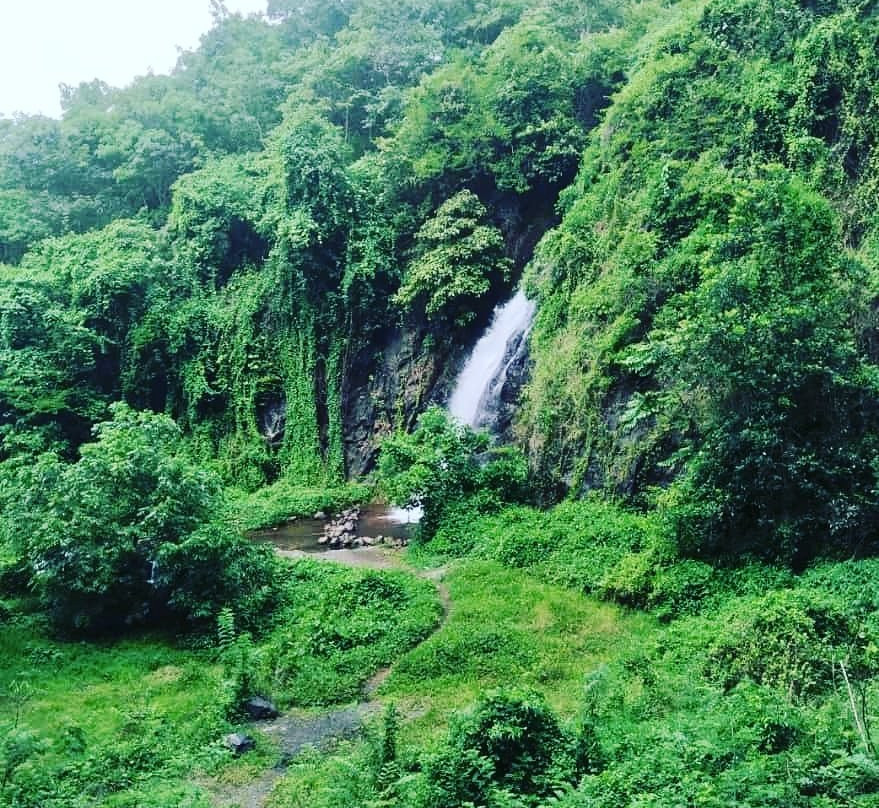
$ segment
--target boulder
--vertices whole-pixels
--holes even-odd
[[[254,739],[250,736],[239,733],[232,733],[224,737],[224,744],[237,756],[241,755],[256,748]]]
[[[279,716],[279,712],[273,703],[268,700],[258,696],[254,696],[246,700],[242,705],[244,710],[252,720],[265,720],[277,718]]]
[[[327,519],[327,514],[323,511],[318,511],[314,513],[313,518],[317,520],[323,520]]]

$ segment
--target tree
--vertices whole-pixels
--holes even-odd
[[[439,525],[445,512],[477,493],[485,505],[496,507],[500,502],[521,501],[525,492],[527,467],[521,454],[511,449],[490,449],[488,433],[478,433],[454,420],[442,408],[434,406],[422,414],[413,433],[398,433],[383,442],[379,460],[379,472],[381,480],[392,500],[398,504],[422,507],[421,538],[429,541]]]
[[[504,253],[504,241],[499,229],[485,223],[487,211],[474,193],[464,189],[442,204],[416,235],[415,256],[407,269],[403,282],[394,299],[401,307],[422,309],[428,320],[464,326],[475,317],[476,302],[492,289],[493,285],[507,278],[512,264]]]
[[[688,450],[687,472],[676,495],[688,503],[683,511],[697,517],[685,531],[690,550],[736,554],[751,550],[803,564],[819,553],[851,549],[875,540],[874,528],[879,510],[876,483],[876,460],[879,442],[875,427],[875,401],[879,388],[876,370],[860,358],[847,320],[845,288],[861,282],[862,270],[837,250],[838,223],[828,203],[777,166],[740,188],[725,227],[702,242],[702,276],[697,287],[672,298],[658,318],[648,345],[632,353],[649,355],[666,388],[676,391],[667,401],[689,402],[682,413],[700,432]]]
[[[3,511],[0,531],[6,539],[16,538],[31,566],[33,585],[57,626],[77,630],[113,630],[170,616],[196,623],[212,618],[224,602],[244,600],[270,585],[270,566],[263,550],[217,527],[206,529],[219,504],[220,482],[213,473],[198,468],[180,448],[180,431],[167,416],[135,412],[122,403],[112,406],[113,419],[95,426],[96,442],[82,446],[80,461],[69,465],[48,454],[31,466],[19,466],[11,478],[5,477]],[[28,523],[40,526],[31,534],[21,538],[19,531],[26,514]]]
[[[421,524],[423,537],[430,538],[439,524],[444,508],[475,490],[479,479],[479,466],[475,456],[487,448],[487,437],[453,421],[443,409],[434,406],[420,416],[417,427],[412,434],[398,433],[383,442],[379,462],[379,471],[382,481],[393,501],[403,505],[422,507],[424,512]]]

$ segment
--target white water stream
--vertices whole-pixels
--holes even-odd
[[[448,404],[448,411],[463,423],[474,427],[485,426],[484,420],[486,415],[494,412],[506,378],[507,371],[518,355],[534,317],[535,304],[527,299],[522,291],[518,291],[510,300],[496,309],[489,328],[476,344],[456,383]]]

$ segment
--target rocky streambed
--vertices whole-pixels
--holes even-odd
[[[403,509],[371,504],[364,506],[354,506],[333,514],[318,512],[309,517],[292,517],[284,523],[273,528],[253,532],[249,535],[255,541],[271,543],[280,551],[296,551],[308,553],[315,553],[380,545],[395,547],[405,546],[415,531],[421,514],[415,509]]]

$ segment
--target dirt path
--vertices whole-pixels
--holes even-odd
[[[381,710],[381,704],[373,699],[374,694],[391,673],[392,667],[379,670],[364,683],[361,700],[359,704],[319,715],[308,715],[299,711],[291,711],[272,721],[254,725],[254,729],[274,739],[280,751],[280,762],[276,767],[265,772],[257,779],[246,784],[232,785],[214,782],[201,784],[210,792],[215,808],[261,808],[290,761],[307,746],[326,749],[339,740],[355,736],[367,717]],[[329,551],[317,554],[298,551],[278,551],[280,555],[289,558],[304,558],[342,564],[353,567],[377,570],[399,570],[432,581],[436,587],[443,609],[442,618],[435,631],[439,630],[447,620],[452,606],[449,591],[442,581],[448,568],[417,570],[406,564],[399,551],[384,547],[365,547],[357,549]]]

